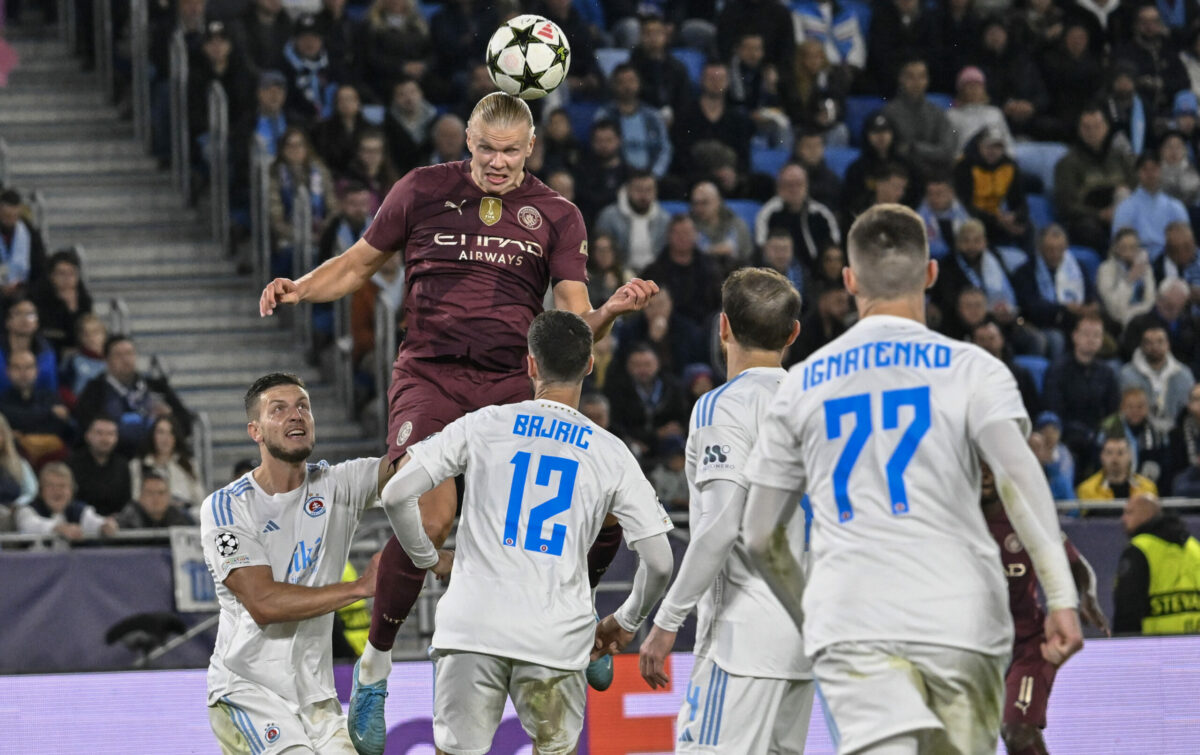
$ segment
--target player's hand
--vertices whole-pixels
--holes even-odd
[[[641,674],[649,686],[653,689],[664,688],[670,684],[670,679],[665,670],[665,661],[673,648],[677,633],[665,630],[654,624],[647,638],[640,647],[639,668]]]
[[[438,554],[438,563],[429,569],[435,576],[444,581],[450,577],[454,559],[454,551],[445,549],[439,549]]]
[[[378,567],[382,554],[382,550],[373,556],[364,570],[356,581],[359,591],[360,598],[374,597]]]
[[[292,280],[285,278],[275,278],[265,287],[260,297],[260,316],[263,317],[272,315],[276,307],[283,304],[296,304],[300,301],[298,285]]]
[[[1052,610],[1045,621],[1046,641],[1040,646],[1044,660],[1056,666],[1060,666],[1083,647],[1083,639],[1078,613],[1074,608]]]
[[[1081,593],[1080,614],[1083,621],[1091,625],[1108,637],[1111,637],[1111,629],[1094,593],[1086,592]]]
[[[591,655],[591,660],[596,660],[605,655],[614,655],[622,651],[634,638],[634,633],[626,631],[617,622],[614,615],[610,614],[597,624],[593,651]]]
[[[658,293],[659,289],[658,285],[652,281],[634,278],[616,290],[604,305],[614,315],[619,315],[643,309],[654,295]]]

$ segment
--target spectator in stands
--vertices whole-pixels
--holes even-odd
[[[790,135],[790,124],[781,109],[780,84],[780,70],[765,61],[762,36],[756,33],[746,33],[738,40],[729,64],[730,87],[728,96],[731,104],[750,115],[759,136],[770,146],[778,146],[785,143]]]
[[[297,127],[288,127],[281,141],[281,149],[270,170],[268,214],[275,253],[273,264],[277,273],[282,274],[291,269],[291,253],[296,240],[293,218],[296,201],[300,196],[298,187],[303,187],[308,191],[313,233],[318,233],[326,218],[336,216],[340,209],[336,196],[332,177],[328,169],[315,154],[304,131]]]
[[[898,78],[905,62],[925,54],[932,31],[930,17],[925,13],[920,0],[888,0],[873,4],[873,16],[868,39],[867,78],[876,93],[888,99],[895,95]]]
[[[915,178],[903,164],[897,163],[889,163],[882,166],[874,178],[874,188],[873,205],[884,204],[901,203],[903,198],[908,195],[908,186]]]
[[[960,290],[951,310],[942,310],[946,303],[933,299],[930,303],[938,306],[931,311],[934,316],[930,319],[939,331],[951,338],[959,340],[970,340],[975,328],[990,321],[995,322],[994,318],[989,318],[987,296],[983,289],[973,286],[969,286]]]
[[[967,66],[958,74],[956,82],[956,96],[954,107],[946,114],[956,138],[955,154],[960,154],[965,151],[969,142],[979,133],[985,130],[992,130],[1002,139],[1006,150],[1011,151],[1012,139],[1004,114],[999,108],[989,103],[985,77],[982,71],[974,66]]]
[[[791,232],[797,258],[810,268],[815,267],[819,253],[829,242],[841,243],[841,234],[836,217],[828,207],[810,198],[808,191],[808,172],[796,162],[789,162],[779,172],[776,183],[776,196],[763,205],[756,218],[755,229],[755,241],[760,245],[764,243],[770,228],[783,228]]]
[[[811,290],[807,282],[810,275],[804,266],[795,258],[793,241],[790,232],[782,228],[776,228],[769,231],[768,236],[763,246],[762,255],[764,265],[773,269],[786,277],[798,291],[808,294]],[[808,306],[811,297],[807,294],[804,298],[804,304]]]
[[[566,83],[572,95],[586,98],[598,96],[603,84],[602,73],[596,59],[595,51],[598,46],[596,33],[572,0],[540,0],[529,8],[530,12],[542,15],[557,24],[571,44],[571,64]]]
[[[54,347],[61,365],[76,345],[75,326],[79,316],[92,312],[92,299],[82,280],[79,257],[73,249],[65,249],[54,253],[48,260],[49,277],[34,282],[31,288],[31,298],[39,315],[39,322],[42,336]]]
[[[665,506],[674,510],[686,510],[689,502],[689,490],[686,476],[684,471],[686,459],[685,454],[685,444],[682,437],[670,436],[659,443],[657,458],[661,460],[651,471],[648,477],[654,488],[658,500]]]
[[[1104,82],[1104,69],[1100,55],[1092,50],[1090,33],[1086,25],[1077,20],[1065,25],[1061,41],[1048,50],[1042,60],[1042,68],[1048,89],[1054,93],[1049,111],[1058,132],[1053,135],[1056,140],[1069,141],[1083,111],[1089,107]]]
[[[1080,501],[1099,500],[1128,499],[1143,493],[1159,494],[1154,481],[1132,471],[1133,458],[1129,439],[1122,435],[1105,438],[1100,453],[1101,469],[1078,485],[1076,492]]]
[[[663,288],[642,311],[622,320],[614,333],[618,344],[624,344],[626,348],[617,348],[616,359],[622,363],[629,352],[629,345],[646,344],[653,348],[663,371],[674,376],[679,376],[687,365],[708,360],[708,341],[706,331],[678,311],[670,291]]]
[[[1106,438],[1123,437],[1128,441],[1131,457],[1131,469],[1157,484],[1162,475],[1168,459],[1167,434],[1150,421],[1150,407],[1146,392],[1140,387],[1124,387],[1118,411],[1101,422],[1098,436],[1102,445]]]
[[[206,0],[180,0],[173,9],[164,6],[162,14],[149,13],[149,59],[151,66],[150,77],[150,118],[152,133],[152,152],[163,164],[170,159],[170,68],[171,46],[176,32],[181,32],[187,57],[193,59],[197,57],[206,35],[207,27]]]
[[[1182,279],[1172,278],[1160,282],[1154,308],[1145,314],[1136,317],[1130,321],[1122,336],[1121,353],[1123,358],[1130,359],[1140,344],[1142,335],[1147,328],[1154,326],[1162,327],[1168,334],[1172,352],[1177,359],[1192,368],[1194,375],[1200,362],[1200,354],[1196,353],[1200,346],[1195,319],[1189,311],[1189,287]]]
[[[717,17],[717,40],[719,56],[723,60],[730,60],[736,44],[745,34],[759,34],[763,39],[766,62],[781,70],[792,62],[795,49],[796,39],[790,11],[786,6],[773,0],[742,0],[738,2],[727,2]]]
[[[0,193],[0,268],[0,299],[12,299],[25,285],[39,277],[45,264],[46,255],[45,246],[40,233],[21,217],[23,201],[19,193],[12,189],[2,189]]]
[[[1169,433],[1181,411],[1186,407],[1189,395],[1196,381],[1190,368],[1171,355],[1167,331],[1159,325],[1152,325],[1143,330],[1139,348],[1135,351],[1131,360],[1122,367],[1120,374],[1121,385],[1125,388],[1139,388],[1146,394],[1150,415],[1150,420],[1162,433]]]
[[[1034,56],[1020,43],[1011,44],[1008,22],[1001,16],[993,16],[982,23],[981,48],[976,55],[975,63],[985,76],[988,99],[1001,108],[1009,128],[1014,135],[1038,139],[1055,140],[1059,138],[1061,130],[1048,116],[1051,100]]]
[[[1164,252],[1152,265],[1155,278],[1160,283],[1173,278],[1181,279],[1190,287],[1190,298],[1193,305],[1200,304],[1200,255],[1197,251],[1195,240],[1190,224],[1183,222],[1173,222],[1166,227]]]
[[[437,118],[433,123],[430,129],[430,141],[431,151],[422,164],[434,165],[460,161],[470,157],[466,144],[466,125],[458,116],[448,113]]]
[[[548,174],[545,179],[547,186],[560,194],[566,199],[574,203],[576,201],[575,180],[571,173],[565,170],[558,170]]]
[[[346,12],[347,0],[322,0],[322,8],[316,15],[317,28],[322,37],[332,65],[339,70],[352,73],[357,70],[360,54],[360,27]]]
[[[385,116],[383,128],[389,148],[392,165],[401,176],[420,164],[424,147],[428,139],[430,127],[436,117],[436,108],[425,99],[421,85],[413,78],[401,77],[393,87],[389,106]]]
[[[452,111],[465,121],[469,120],[470,115],[480,99],[495,90],[495,86],[491,79],[486,61],[469,65],[466,74],[466,83],[459,97],[456,101]]]
[[[622,156],[620,132],[616,124],[610,121],[596,121],[591,127],[588,153],[575,169],[573,175],[575,179],[580,210],[589,226],[603,209],[617,201],[619,189],[628,181],[629,170]]]
[[[483,51],[490,36],[500,25],[501,4],[474,0],[453,0],[441,4],[441,8],[430,21],[430,31],[437,78],[441,80],[446,87],[461,83],[464,61],[478,59]]]
[[[670,218],[657,201],[657,186],[654,176],[647,171],[634,171],[619,192],[616,201],[608,206],[600,213],[595,225],[595,231],[609,235],[613,240],[624,265],[636,271],[642,270],[653,261],[666,242]]]
[[[170,414],[176,418],[185,436],[190,435],[191,416],[165,377],[142,374],[137,369],[137,352],[132,340],[120,333],[108,337],[104,345],[106,371],[88,383],[79,396],[75,409],[75,417],[80,428],[90,428],[94,417],[103,417],[119,424],[119,439],[118,452],[127,458],[135,454],[158,416]]]
[[[292,25],[287,13],[282,11],[283,0],[251,0],[245,11],[231,27],[231,34],[235,51],[242,56],[247,68],[255,75],[268,70],[280,70],[285,66],[284,49],[291,36]]]
[[[1158,7],[1152,3],[1138,7],[1133,12],[1134,18],[1132,39],[1116,47],[1113,54],[1113,60],[1128,63],[1134,70],[1138,93],[1150,109],[1145,115],[1148,122],[1157,116],[1168,116],[1176,92],[1187,88],[1189,83],[1187,74],[1178,56],[1178,52],[1170,38]]]
[[[792,9],[796,32],[796,41],[799,46],[811,41],[819,45],[828,61],[845,73],[848,82],[867,66],[867,46],[858,16],[853,9],[841,5],[833,0],[807,0],[793,5]]]
[[[602,393],[591,392],[582,394],[579,405],[579,411],[598,427],[608,430],[610,426],[611,408],[608,398]]]
[[[877,112],[868,118],[863,128],[863,147],[860,157],[849,166],[843,181],[841,205],[845,217],[852,218],[864,211],[873,203],[876,177],[885,165],[893,163],[903,164],[913,174],[913,165],[900,155],[892,123],[884,112]],[[918,181],[910,181],[902,203],[914,206],[919,200]]]
[[[209,115],[208,104],[210,87],[215,82],[222,86],[228,102],[228,121],[231,126],[243,123],[253,111],[255,104],[254,75],[234,48],[226,26],[222,21],[211,21],[207,25],[198,54],[191,56],[189,62],[187,88],[188,128],[192,137],[191,156],[193,163],[201,164],[203,159],[197,138],[209,132]]]
[[[237,126],[234,147],[238,152],[234,156],[235,179],[248,182],[248,175],[246,171],[253,144],[257,143],[265,156],[276,157],[284,134],[290,125],[282,108],[286,100],[286,79],[279,71],[265,71],[259,78],[257,93],[257,109],[247,114],[245,120]]]
[[[612,101],[598,110],[596,114],[596,120],[610,120],[617,124],[621,135],[621,147],[625,163],[634,169],[651,171],[657,178],[663,178],[670,166],[673,153],[671,141],[666,124],[659,112],[639,100],[640,82],[637,72],[629,63],[616,66],[611,77]]]
[[[621,263],[612,237],[604,233],[594,234],[590,240],[587,265],[589,298],[592,302],[602,303],[612,296],[615,291],[634,277],[633,271]]]
[[[1047,371],[1042,397],[1045,408],[1059,416],[1063,422],[1063,439],[1075,458],[1081,465],[1085,465],[1092,457],[1097,429],[1103,419],[1117,410],[1120,400],[1117,376],[1108,365],[1096,359],[1103,341],[1103,323],[1096,314],[1086,314],[1076,322],[1072,335],[1072,350],[1054,362]]]
[[[683,436],[688,422],[683,393],[675,378],[661,369],[655,350],[649,344],[638,344],[631,348],[624,363],[614,362],[610,368],[613,373],[606,382],[605,391],[611,406],[612,431],[627,442],[637,457],[646,460],[661,438],[671,436]]]
[[[1200,497],[1200,384],[1196,384],[1189,390],[1187,405],[1177,416],[1175,427],[1171,432],[1169,441],[1170,455],[1167,472],[1163,478],[1171,483],[1170,490],[1173,495],[1193,498]]]
[[[715,184],[703,180],[692,188],[690,200],[690,214],[698,234],[697,249],[715,258],[726,273],[737,267],[749,264],[754,247],[749,230],[745,222],[725,204]]]
[[[643,271],[643,277],[656,282],[661,288],[670,291],[678,312],[707,333],[713,313],[719,310],[722,277],[712,259],[697,249],[698,236],[694,222],[688,215],[677,215],[671,219],[668,227],[666,247],[656,260]]]
[[[728,104],[729,70],[720,62],[710,61],[703,67],[698,98],[690,99],[682,112],[677,114],[672,126],[671,136],[675,157],[674,173],[689,179],[696,172],[692,164],[698,159],[698,148],[711,141],[717,141],[733,149],[737,156],[737,167],[740,172],[749,169],[750,143],[755,128],[748,115]]]
[[[1052,360],[1062,353],[1065,340],[1063,335],[1082,315],[1099,313],[1095,286],[1070,251],[1066,232],[1055,223],[1042,230],[1038,237],[1037,254],[1014,273],[1012,280],[1022,314],[1033,325],[1041,329],[1047,340],[1048,355]]]
[[[362,45],[363,80],[373,87],[376,98],[381,101],[392,101],[396,84],[401,80],[422,81],[429,69],[433,54],[429,29],[414,0],[375,0],[366,14]]]
[[[36,385],[37,367],[34,355],[28,351],[18,351],[11,354],[6,370],[10,387],[0,394],[0,411],[8,420],[24,456],[36,465],[48,458],[64,458],[67,445],[74,437],[75,431],[69,410],[62,403],[57,393]]]
[[[50,343],[40,334],[39,327],[40,322],[37,309],[33,302],[25,298],[18,298],[9,302],[5,320],[5,333],[0,345],[0,369],[6,369],[6,363],[11,355],[23,351],[29,351],[35,356],[37,367],[37,375],[36,382],[38,387],[53,392],[58,388],[58,364],[54,349]],[[6,375],[0,381],[0,393],[11,386]]]
[[[1099,58],[1108,59],[1111,52],[1121,43],[1128,38],[1131,31],[1132,23],[1128,8],[1118,0],[1074,0],[1074,2],[1064,4],[1064,26],[1081,25],[1088,30],[1090,50]]]
[[[393,314],[393,320],[400,318],[405,286],[403,255],[396,254],[388,256],[378,271],[352,295],[350,322],[352,341],[352,357],[355,364],[360,365],[372,355],[376,342],[375,321],[376,302],[382,300]]]
[[[1013,375],[1028,415],[1037,416],[1041,403],[1036,384],[1030,371],[1014,362],[1012,352],[1003,332],[994,320],[985,316],[984,319],[975,324],[970,331],[971,341],[1005,364]],[[977,291],[977,289],[969,289],[966,291]]]
[[[538,175],[547,177],[554,172],[563,171],[573,172],[579,169],[582,149],[574,135],[566,109],[558,108],[548,114],[544,130],[539,130],[532,154],[527,162],[527,167]],[[594,166],[588,165],[589,170]]]
[[[931,90],[939,92],[954,92],[957,75],[975,54],[981,30],[981,20],[972,0],[941,0],[931,10],[929,20],[929,36],[924,56],[929,64]]]
[[[724,196],[730,199],[746,199],[756,202],[765,202],[774,195],[774,177],[740,170],[735,150],[713,139],[694,145],[693,150],[695,161],[697,180],[711,180],[716,184]]]
[[[1182,134],[1177,131],[1169,131],[1162,137],[1159,147],[1162,175],[1162,190],[1168,195],[1188,205],[1196,205],[1200,199],[1200,177],[1188,153],[1188,146]]]
[[[814,273],[810,278],[810,288],[814,291],[830,287],[839,288],[844,287],[843,276],[843,270],[847,264],[845,253],[838,243],[831,242],[826,244],[821,253],[819,263]]]
[[[1152,259],[1156,259],[1162,253],[1167,225],[1173,222],[1188,222],[1189,218],[1186,208],[1180,201],[1162,191],[1161,168],[1157,155],[1152,151],[1147,151],[1138,158],[1136,165],[1138,184],[1133,193],[1117,205],[1112,222],[1113,229],[1133,228]]]
[[[1113,133],[1113,148],[1125,154],[1135,156],[1146,150],[1153,139],[1155,133],[1153,111],[1148,103],[1143,101],[1137,91],[1135,79],[1136,71],[1131,63],[1117,60],[1109,69],[1107,87],[1098,98],[1099,106],[1105,114]]]
[[[829,287],[819,292],[814,306],[801,322],[801,330],[788,355],[785,366],[790,366],[808,358],[813,353],[834,340],[848,329],[847,321],[852,315],[851,298],[844,288],[835,288]]]
[[[298,17],[293,28],[293,36],[284,49],[285,62],[282,69],[288,80],[288,92],[285,106],[292,119],[310,127],[333,113],[333,95],[340,80],[344,80],[346,72],[338,70],[334,67],[324,47],[324,42],[314,15],[305,13]]]
[[[370,126],[363,115],[361,97],[358,89],[352,84],[342,83],[337,88],[334,98],[333,113],[313,128],[313,141],[317,154],[335,173],[343,172],[355,157],[359,138]]]
[[[1002,326],[1008,327],[1015,321],[1018,311],[1018,299],[1014,286],[997,254],[990,249],[983,223],[974,219],[969,219],[961,224],[955,239],[955,250],[940,268],[940,275],[933,291],[935,301],[944,314],[955,312],[959,292],[965,288],[972,287],[981,289],[986,295],[988,312],[992,314]],[[967,334],[967,323],[959,323],[956,328],[958,333]],[[946,326],[955,327],[949,321]]]
[[[116,534],[120,527],[112,516],[101,514],[92,506],[76,497],[76,479],[70,468],[61,462],[51,462],[40,470],[38,496],[28,505],[18,507],[14,512],[18,531],[24,534],[57,535],[67,540],[77,541],[87,538],[107,537]]]
[[[883,111],[893,125],[900,154],[910,160],[925,175],[949,170],[956,154],[956,137],[944,110],[926,97],[929,83],[929,70],[924,60],[909,60],[900,70],[898,95],[884,107]]]
[[[349,183],[345,188],[342,195],[341,212],[329,219],[318,242],[318,261],[323,262],[342,253],[360,239],[373,218],[372,207],[373,199],[371,191],[364,185],[359,183]]]
[[[109,416],[95,415],[85,427],[84,445],[73,452],[67,461],[76,482],[76,496],[104,516],[116,514],[130,499],[131,493],[128,457],[117,453],[118,435],[117,422]]]
[[[359,135],[354,159],[344,167],[345,180],[339,184],[339,194],[344,196],[351,186],[363,187],[368,193],[368,215],[374,217],[387,194],[400,176],[388,157],[385,138],[379,129],[370,126]]]
[[[843,122],[846,97],[850,89],[853,68],[847,67],[836,67],[830,63],[825,49],[820,41],[810,38],[799,44],[791,78],[782,87],[782,104],[793,125],[805,132],[823,135],[832,143],[849,143],[850,133]]]
[[[167,479],[154,471],[148,471],[134,487],[140,492],[137,500],[131,501],[116,515],[115,519],[121,528],[130,530],[157,529],[179,526],[193,526],[197,521],[188,513],[171,497]]]
[[[926,183],[924,199],[917,208],[917,212],[925,223],[926,233],[931,256],[940,260],[953,253],[956,238],[961,228],[971,217],[956,194],[954,186],[947,176],[933,175]],[[958,164],[959,169],[964,165],[965,160]]]
[[[1186,526],[1173,511],[1164,511],[1154,494],[1131,495],[1120,520],[1131,542],[1122,553],[1117,566],[1112,631],[1117,634],[1170,635],[1196,633],[1200,614],[1195,603],[1196,586],[1200,578],[1200,544],[1190,535]]]
[[[65,396],[72,405],[79,394],[90,380],[104,372],[105,368],[103,349],[107,334],[107,329],[103,321],[94,314],[84,314],[79,317],[75,325],[77,351],[69,356],[62,366],[60,389],[67,392]]]
[[[1068,447],[1061,442],[1061,421],[1057,415],[1049,411],[1044,411],[1037,415],[1034,425],[1035,432],[1042,440],[1041,449],[1030,440],[1034,451],[1042,465],[1056,500],[1075,500],[1074,482],[1075,474],[1075,462]]]
[[[836,174],[830,169],[825,160],[825,139],[820,131],[801,131],[796,137],[793,159],[804,167],[809,181],[809,193],[812,198],[830,208],[836,208],[841,194],[841,183]]]
[[[1055,166],[1054,185],[1054,204],[1057,218],[1065,223],[1067,231],[1076,243],[1096,249],[1103,248],[1108,242],[1117,204],[1124,199],[1133,183],[1133,174],[1126,156],[1113,148],[1109,124],[1103,112],[1096,107],[1088,107],[1080,114],[1078,122],[1078,140]]]
[[[1105,314],[1122,329],[1134,318],[1147,312],[1153,307],[1155,293],[1154,276],[1146,250],[1142,246],[1136,231],[1130,228],[1121,228],[1116,233],[1107,259],[1099,266],[1096,284],[1097,292]]]
[[[143,481],[155,475],[165,483],[169,501],[184,510],[191,512],[202,503],[208,492],[200,481],[192,453],[174,417],[164,416],[156,419],[137,456],[129,462],[131,490],[143,491]]]
[[[27,505],[33,501],[38,491],[37,478],[32,467],[18,452],[13,431],[4,414],[0,412],[0,508],[8,507],[8,515],[12,514],[11,507]]]
[[[989,239],[995,244],[1029,249],[1032,239],[1032,227],[1029,221],[1028,208],[1021,172],[1009,153],[1006,144],[1006,133],[989,126],[983,130],[968,144],[963,157],[954,167],[954,182],[957,192],[970,214],[983,222]]]
[[[629,62],[637,73],[641,82],[641,99],[647,104],[660,110],[669,124],[683,112],[690,97],[692,86],[686,66],[669,53],[670,28],[662,16],[654,13],[645,13],[640,17],[638,42],[632,51]]]

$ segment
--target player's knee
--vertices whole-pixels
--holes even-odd
[[[1024,723],[1005,724],[1002,729],[1002,735],[1006,749],[1010,752],[1018,752],[1030,747],[1040,740],[1040,731],[1037,727]]]

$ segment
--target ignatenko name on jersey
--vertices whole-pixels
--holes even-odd
[[[951,366],[952,350],[947,345],[915,342],[891,341],[879,341],[863,344],[832,355],[806,362],[803,372],[803,388],[807,390],[829,380],[847,376],[861,370],[890,367],[900,367],[934,369],[944,369]]]

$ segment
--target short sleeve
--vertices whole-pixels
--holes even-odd
[[[418,171],[410,171],[406,176],[393,185],[364,235],[364,240],[374,248],[386,252],[394,252],[402,250],[407,243],[411,230],[412,205]]]
[[[450,423],[441,431],[408,448],[407,453],[427,471],[435,484],[464,473],[468,458],[468,439],[473,415],[469,414]]]
[[[1005,420],[1018,420],[1023,434],[1028,435],[1031,424],[1015,379],[1006,365],[998,360],[988,356],[985,360],[979,360],[968,383],[972,388],[967,407],[967,419],[969,436],[975,442],[984,428],[993,423]]]
[[[366,509],[378,504],[378,479],[380,461],[378,457],[360,458],[339,463],[331,467],[331,472],[337,475],[338,487],[347,497],[346,502],[360,515]]]
[[[224,490],[219,490],[205,499],[201,507],[201,538],[205,559],[218,583],[223,583],[234,569],[251,566],[262,565],[271,566],[265,548],[258,538],[259,534],[253,526],[242,520],[232,496]]]
[[[749,484],[746,474],[746,466],[751,456],[753,440],[743,428],[727,424],[701,427],[692,431],[696,436],[696,447],[698,451],[694,480],[698,486],[714,480],[727,480],[748,489]]]
[[[800,441],[793,423],[802,415],[793,408],[793,402],[787,391],[783,391],[773,400],[759,427],[759,436],[753,447],[744,473],[747,479],[754,483],[782,490],[801,492],[807,487],[807,477],[803,461]]]
[[[556,225],[556,234],[553,247],[549,250],[549,268],[552,281],[571,281],[588,282],[586,267],[588,258],[587,233],[580,212],[576,206],[568,202],[569,210]]]
[[[626,543],[631,545],[636,542],[672,530],[673,524],[669,515],[659,501],[652,484],[645,477],[632,454],[625,450],[621,462],[620,479],[614,492],[610,511],[618,520],[623,530]]]

